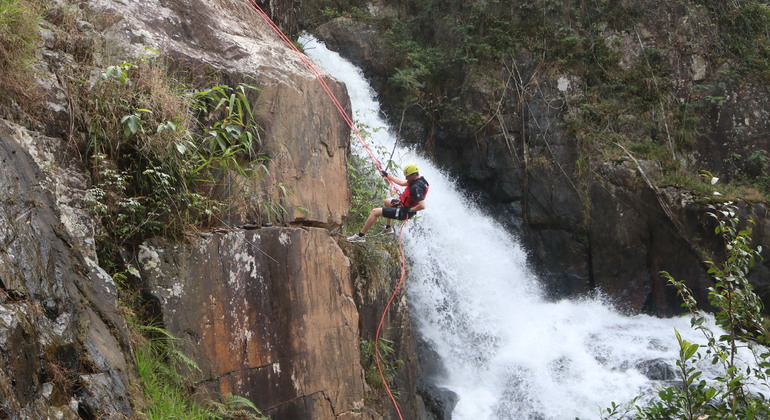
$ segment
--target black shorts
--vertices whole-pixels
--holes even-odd
[[[408,218],[406,217],[413,218],[416,214],[416,212],[408,212],[407,214],[406,208],[398,206],[400,207],[386,207],[382,209],[382,213],[383,217],[391,219],[400,220],[404,220]]]

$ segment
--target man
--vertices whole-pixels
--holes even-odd
[[[409,163],[404,166],[404,175],[406,179],[399,178],[382,171],[383,176],[398,185],[406,187],[404,191],[398,199],[385,199],[384,206],[372,209],[363,227],[359,233],[347,238],[348,242],[361,243],[365,242],[365,234],[375,223],[378,217],[383,217],[387,220],[383,233],[387,233],[392,232],[392,224],[391,220],[404,220],[414,217],[417,211],[425,209],[425,198],[428,192],[429,185],[425,178],[420,176],[418,166],[414,163]]]

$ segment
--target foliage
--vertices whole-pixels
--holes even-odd
[[[266,420],[270,417],[263,416],[260,410],[249,400],[243,397],[230,395],[226,395],[223,402],[209,401],[208,419],[218,420],[235,419],[242,420]]]
[[[37,98],[35,91],[35,72],[31,70],[38,49],[42,43],[39,27],[41,8],[37,3],[30,0],[0,0],[0,88],[4,93],[3,97],[12,96],[27,102]]]
[[[715,322],[724,332],[715,332],[707,326],[705,315],[698,310],[696,301],[688,287],[665,272],[663,274],[683,298],[683,305],[690,313],[692,326],[703,333],[707,344],[703,346],[687,342],[676,332],[679,348],[677,364],[681,385],[666,386],[659,391],[656,399],[646,406],[636,406],[634,413],[630,414],[615,403],[603,413],[603,418],[663,419],[757,419],[770,417],[770,402],[761,390],[769,388],[770,353],[765,346],[770,344],[770,337],[763,321],[763,305],[748,280],[748,273],[760,256],[761,248],[751,249],[751,227],[743,225],[737,216],[736,206],[731,201],[710,207],[709,215],[716,221],[715,233],[724,241],[725,253],[721,261],[707,261],[708,273],[714,278],[714,285],[708,289],[709,303],[716,309]],[[709,361],[720,373],[714,380],[707,380],[697,365],[702,359]],[[737,362],[741,349],[750,351],[753,357],[745,369]]]
[[[763,75],[767,79],[767,75],[770,70],[770,34],[767,29],[770,25],[770,7],[764,2],[760,0],[738,0],[726,2],[711,0],[699,0],[719,27],[720,41],[715,52],[725,59],[737,59],[738,71],[743,74],[756,74]]]
[[[410,2],[410,17],[393,22],[387,34],[394,54],[402,59],[390,79],[399,101],[406,104],[416,102],[443,124],[452,121],[461,133],[474,133],[488,120],[489,116],[475,115],[480,109],[467,109],[461,98],[466,94],[463,90],[474,73],[490,74],[490,69],[499,68],[501,62],[516,61],[521,54],[541,58],[546,67],[563,68],[585,81],[585,96],[573,98],[573,105],[582,112],[569,116],[565,126],[579,138],[583,156],[595,156],[596,149],[611,150],[611,145],[619,139],[644,138],[651,132],[663,132],[662,123],[656,115],[661,114],[661,101],[670,94],[667,79],[670,71],[665,60],[665,51],[649,48],[643,50],[641,59],[631,70],[619,68],[620,56],[611,46],[613,39],[608,36],[605,22],[624,30],[620,25],[641,13],[639,9],[610,2],[572,2],[530,1],[513,4],[491,0],[476,2]]]
[[[391,240],[391,235],[379,238],[372,238],[380,240],[370,240],[366,247],[354,247],[351,260],[352,259],[355,271],[360,276],[366,280],[366,286],[371,290],[375,290],[386,291],[390,290],[393,278],[395,274],[394,268],[394,264],[399,261],[399,256],[397,243]]]
[[[370,13],[360,7],[356,6],[350,6],[346,8],[337,8],[328,6],[321,9],[321,14],[325,19],[329,20],[340,17],[354,18],[359,20],[368,19],[372,17]]]
[[[265,173],[267,157],[261,150],[260,128],[254,119],[248,95],[255,87],[243,83],[234,88],[222,85],[195,92],[169,75],[165,66],[152,49],[135,63],[128,62],[106,67],[89,96],[82,99],[89,140],[85,150],[94,185],[89,195],[95,208],[102,216],[110,241],[119,245],[153,235],[179,236],[192,226],[206,225],[216,220],[219,214],[229,206],[215,195],[221,181],[232,173],[254,179]]]
[[[348,177],[351,194],[351,205],[345,223],[348,234],[360,231],[372,208],[381,206],[385,198],[389,194],[388,184],[372,165],[368,158],[362,156],[352,151],[348,156]],[[368,279],[367,284],[376,287],[386,289],[390,283],[392,262],[398,260],[399,252],[395,243],[384,237],[382,241],[375,242],[364,247],[357,247],[353,250],[352,259],[356,272],[361,276]],[[371,137],[370,128],[359,124],[359,132],[365,138]],[[386,164],[386,170],[392,172],[401,170],[391,159]],[[382,155],[387,154],[383,147],[379,147],[377,151]]]
[[[89,90],[82,90],[79,99],[87,140],[82,150],[94,184],[85,197],[102,219],[105,232],[96,240],[100,263],[115,279],[125,311],[138,311],[129,316],[140,320],[147,316],[141,294],[135,281],[138,277],[136,270],[120,263],[120,253],[126,244],[138,242],[151,235],[179,236],[188,229],[213,222],[230,204],[215,194],[221,183],[235,176],[254,181],[266,172],[267,158],[261,147],[260,129],[254,118],[249,96],[256,88],[243,82],[233,88],[222,84],[197,92],[174,77],[154,50],[149,50],[144,57],[105,68]],[[193,396],[193,378],[198,368],[182,350],[182,342],[160,327],[139,327],[148,336],[135,350],[135,361],[148,404],[145,415],[149,418],[264,419],[252,402],[242,397],[227,396],[221,401],[201,402]],[[284,209],[279,207],[271,209],[275,214]]]
[[[726,176],[731,177],[731,183],[737,185],[756,188],[765,196],[770,196],[770,170],[770,159],[766,150],[758,149],[745,156],[737,153],[734,153],[724,161],[726,168]]]
[[[351,206],[348,213],[347,224],[357,229],[362,226],[374,204],[381,205],[388,193],[388,183],[379,173],[367,157],[362,156],[363,152],[359,153],[352,150],[348,155],[348,178],[351,194]],[[358,123],[359,134],[365,139],[370,139],[373,133],[371,127]],[[385,163],[386,170],[392,171],[398,169],[394,161],[389,161]],[[381,155],[389,153],[381,146],[375,146],[375,150]],[[358,139],[350,138],[357,145]]]
[[[770,7],[762,0],[713,1],[699,0],[651,8],[642,2],[533,0],[513,2],[485,0],[471,2],[427,0],[404,2],[405,14],[387,23],[389,53],[395,60],[386,95],[391,108],[420,105],[432,123],[470,141],[494,116],[489,114],[501,106],[517,106],[513,101],[546,100],[551,107],[557,103],[541,96],[542,91],[523,92],[505,81],[511,76],[520,83],[530,77],[538,83],[566,73],[580,82],[565,99],[563,128],[577,139],[579,156],[575,159],[588,169],[595,162],[619,157],[620,151],[614,144],[643,146],[634,151],[638,158],[659,161],[668,180],[680,179],[690,183],[698,177],[687,161],[708,115],[704,110],[726,98],[723,80],[767,80],[770,68]],[[713,86],[694,86],[691,91],[675,82],[681,72],[676,59],[684,54],[699,54],[708,58],[710,68],[727,67],[714,75]],[[677,35],[672,43],[648,40],[640,29],[657,33],[669,27],[668,23],[656,21],[669,18],[680,19],[700,40],[693,40],[691,36]],[[489,75],[508,87],[508,91],[477,89],[473,79],[476,74]],[[770,196],[770,177],[755,172],[756,176],[737,181]],[[591,171],[575,170],[577,179],[589,177]],[[537,63],[535,69],[524,69],[529,62]],[[743,156],[745,166],[762,167],[748,163],[748,156]],[[516,72],[499,70],[519,66]]]
[[[388,192],[386,182],[372,168],[370,161],[365,158],[352,153],[348,155],[348,178],[350,186],[351,196],[351,205],[348,218],[348,224],[356,227],[360,227],[366,219],[374,203],[381,203],[385,198]]]
[[[172,418],[187,419],[250,419],[257,420],[266,419],[252,402],[242,397],[226,396],[223,402],[209,401],[205,406],[195,401],[189,390],[193,388],[191,374],[200,370],[195,362],[186,355],[181,348],[183,341],[175,337],[168,331],[162,328],[151,326],[144,326],[138,328],[150,337],[135,350],[135,362],[143,390],[148,402],[145,414],[148,419],[168,419]]]
[[[201,127],[206,140],[203,152],[199,154],[200,161],[196,171],[214,166],[223,171],[230,169],[237,171],[242,175],[248,176],[246,168],[240,164],[239,159],[266,161],[267,157],[259,154],[261,143],[258,124],[254,118],[247,94],[249,90],[258,90],[253,86],[241,82],[235,89],[225,85],[217,86],[197,92],[195,105],[196,109],[206,115],[211,115],[222,109],[224,114],[221,120],[216,121],[211,125]],[[180,153],[185,153],[183,146],[178,145]],[[260,169],[265,169],[263,164]]]
[[[437,96],[438,86],[442,77],[446,75],[445,67],[448,61],[441,49],[428,45],[421,45],[410,33],[409,25],[414,21],[410,20],[405,23],[397,20],[386,32],[388,39],[388,44],[399,59],[389,80],[390,84],[394,87],[399,102],[405,105],[419,101],[428,92],[433,97]]]
[[[305,5],[299,12],[303,14],[302,19],[305,27],[316,27],[340,17],[351,18],[360,21],[373,21],[377,20],[370,13],[366,2],[359,0],[313,0],[313,2]]]
[[[382,370],[386,380],[391,381],[395,375],[397,369],[404,361],[395,358],[395,351],[393,347],[393,342],[384,338],[380,338],[378,342],[361,339],[360,344],[361,364],[364,369],[365,380],[372,389],[377,392],[384,390],[385,386],[376,363],[375,346],[379,346],[379,352]]]

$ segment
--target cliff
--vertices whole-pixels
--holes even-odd
[[[371,305],[364,312],[382,312],[389,290],[370,290],[355,271],[332,230],[340,227],[349,205],[347,170],[349,129],[312,74],[243,1],[207,1],[96,2],[53,2],[42,13],[42,36],[37,47],[35,98],[9,95],[3,103],[0,124],[0,199],[3,203],[0,260],[0,418],[143,418],[146,408],[133,361],[140,334],[130,324],[152,321],[183,341],[182,349],[201,370],[186,372],[200,400],[233,394],[250,399],[263,413],[275,419],[388,418],[391,408],[375,404],[361,364],[361,337],[371,338],[375,324],[359,317],[360,305]],[[125,70],[141,64],[148,47],[153,48],[173,72],[183,73],[190,83],[248,83],[257,88],[248,94],[259,128],[259,156],[268,160],[249,162],[238,156],[239,165],[264,168],[265,176],[247,179],[235,172],[221,172],[216,194],[229,205],[206,230],[189,230],[175,237],[133,236],[107,253],[104,240],[115,233],[105,229],[93,193],[99,192],[86,150],[98,121],[87,113],[92,105],[82,99],[97,90],[108,66]],[[388,321],[398,325],[397,349],[407,362],[397,380],[402,393],[402,410],[413,419],[425,415],[414,390],[414,361],[408,315],[403,301],[395,306]],[[324,74],[335,95],[348,107],[345,86]],[[116,146],[114,162],[107,155],[104,166],[120,171],[118,153],[127,149]],[[137,119],[154,111],[137,112]],[[356,296],[369,295],[365,303]],[[117,273],[120,285],[110,276]]]

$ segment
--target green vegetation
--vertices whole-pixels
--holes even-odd
[[[741,74],[749,76],[763,75],[766,81],[770,74],[770,33],[768,33],[768,23],[770,19],[770,7],[765,2],[753,0],[742,0],[726,2],[715,0],[700,0],[696,2],[704,7],[719,28],[720,42],[717,46],[717,55],[721,60],[734,59],[740,61],[737,69]]]
[[[0,88],[4,93],[3,97],[13,97],[22,102],[36,102],[37,98],[35,86],[35,73],[31,68],[36,59],[38,49],[42,43],[42,39],[39,33],[41,6],[36,2],[29,0],[0,0]]]
[[[764,197],[770,196],[770,159],[766,150],[760,149],[754,151],[747,156],[740,155],[735,153],[725,160],[727,168],[727,176],[730,176],[733,184],[743,188],[745,190],[753,189],[757,191],[757,196],[748,195],[745,199],[759,201]]]
[[[761,248],[751,249],[752,229],[737,218],[735,205],[728,203],[711,206],[710,214],[716,222],[715,232],[724,242],[725,254],[720,262],[706,261],[715,284],[708,291],[709,303],[716,309],[715,320],[724,333],[715,332],[708,327],[703,312],[699,311],[692,293],[682,282],[672,278],[667,272],[663,274],[683,298],[683,305],[690,313],[692,326],[703,333],[707,344],[703,346],[686,341],[676,332],[680,350],[676,363],[681,386],[675,385],[662,387],[653,401],[645,406],[631,404],[623,406],[614,403],[602,413],[605,419],[623,418],[642,419],[762,419],[770,417],[770,401],[765,394],[770,386],[770,355],[766,346],[770,343],[770,334],[763,313],[763,304],[748,281],[748,273],[760,256]],[[714,380],[707,380],[695,363],[702,360],[709,360],[720,373]],[[742,367],[737,359],[739,351],[749,351],[754,356],[747,361],[752,365]]]
[[[364,369],[365,380],[371,389],[375,392],[380,392],[386,390],[376,362],[375,351],[375,346],[379,344],[379,350],[380,362],[385,379],[389,382],[392,380],[399,366],[403,365],[403,361],[395,358],[395,351],[393,347],[393,342],[384,338],[380,338],[379,342],[367,340],[361,340],[360,345],[361,364]]]
[[[360,230],[372,207],[380,206],[389,193],[387,183],[373,167],[369,159],[351,152],[348,156],[348,177],[352,194],[349,215],[346,221],[346,230],[351,234]],[[354,268],[358,275],[367,280],[366,284],[371,290],[391,292],[394,265],[400,262],[399,249],[394,241],[385,238],[381,241],[370,241],[363,247],[357,246],[352,249],[352,260]],[[392,341],[380,337],[379,341],[360,340],[360,362],[364,371],[365,379],[372,392],[367,396],[367,400],[376,400],[380,393],[386,389],[376,363],[375,351],[379,352],[381,365],[386,381],[391,382],[399,366],[403,364],[402,360],[396,358]],[[387,170],[392,171],[401,170],[390,160],[387,164]],[[363,137],[368,137],[368,127],[360,127]]]
[[[191,226],[205,225],[215,220],[217,211],[224,209],[226,204],[216,199],[217,183],[232,170],[243,176],[255,175],[254,162],[262,170],[267,157],[260,153],[259,128],[253,118],[247,95],[254,87],[242,83],[235,89],[225,86],[219,86],[195,92],[167,74],[167,70],[156,54],[136,62],[107,67],[94,89],[93,96],[84,102],[89,140],[85,151],[96,189],[92,192],[98,207],[105,216],[105,224],[117,243],[156,234],[178,236]]]
[[[225,396],[223,402],[211,401],[201,404],[190,395],[189,390],[192,386],[191,374],[200,370],[195,362],[185,355],[181,348],[183,342],[162,328],[146,326],[139,328],[150,337],[135,350],[135,362],[145,396],[148,404],[143,414],[150,420],[179,419],[223,420],[228,419],[251,420],[267,420],[252,402],[242,397]]]
[[[382,206],[383,201],[389,196],[388,184],[378,173],[368,158],[361,157],[351,152],[348,156],[348,176],[351,193],[351,205],[345,223],[345,231],[350,234],[360,231],[372,208]],[[386,290],[392,279],[392,265],[394,261],[399,261],[400,255],[395,242],[383,237],[381,241],[370,241],[366,247],[357,247],[353,249],[352,260],[357,273],[368,280],[368,284]],[[399,170],[391,160],[388,164],[388,170]],[[372,233],[376,233],[379,226],[375,225]],[[362,135],[367,136],[366,129],[362,128]]]
[[[268,159],[261,145],[260,131],[249,102],[256,94],[256,87],[243,83],[234,86],[216,85],[220,75],[206,75],[214,87],[193,88],[183,74],[173,74],[157,51],[148,49],[144,55],[110,66],[99,60],[111,60],[125,53],[78,28],[83,11],[74,5],[44,3],[37,0],[0,0],[0,82],[2,114],[17,113],[10,105],[11,100],[34,119],[40,98],[35,67],[40,62],[39,51],[42,46],[41,23],[45,23],[54,50],[74,60],[73,73],[58,79],[71,105],[70,147],[81,156],[93,182],[86,199],[102,219],[104,233],[96,239],[100,265],[112,275],[118,287],[120,308],[131,325],[132,348],[144,398],[132,401],[138,415],[153,419],[266,419],[249,399],[227,395],[220,401],[210,401],[196,393],[197,366],[183,351],[184,343],[160,327],[135,326],[153,322],[144,302],[138,271],[122,262],[121,251],[155,234],[179,239],[186,231],[217,223],[234,198],[247,201],[239,192],[246,187],[257,188]],[[63,362],[51,345],[44,356],[48,379],[69,392],[77,392],[81,361]],[[283,217],[283,207],[261,198],[268,194],[260,192],[254,207],[271,210],[270,218]],[[93,77],[95,66],[106,66]],[[77,354],[66,347],[63,352]]]
[[[382,177],[378,175],[368,158],[364,158],[352,153],[348,155],[348,176],[351,192],[351,206],[347,222],[349,226],[349,230],[357,229],[361,227],[373,206],[379,206],[388,195],[388,189],[387,184]]]
[[[368,156],[364,157],[352,150],[348,155],[348,177],[351,194],[351,205],[346,222],[348,231],[358,231],[362,226],[372,207],[379,207],[389,195],[389,184],[380,174]],[[356,126],[361,136],[366,140],[371,138],[372,128],[357,122]],[[392,171],[400,170],[394,161],[383,162],[387,170]],[[385,150],[383,146],[377,146],[376,154],[384,156],[390,154],[391,150]],[[359,148],[359,140],[351,134],[351,142],[354,148]]]
[[[357,6],[351,6],[349,9],[345,10],[338,8],[327,6],[321,10],[321,16],[325,19],[331,19],[339,17],[356,18],[354,19],[360,20],[367,19],[371,18],[371,14],[369,13],[361,7]]]
[[[213,114],[222,109],[224,114],[221,120],[217,119],[212,125],[201,127],[205,140],[203,146],[203,153],[199,153],[196,157],[198,166],[194,168],[196,173],[205,168],[213,168],[221,171],[234,170],[244,176],[249,176],[248,169],[241,165],[244,159],[261,161],[268,161],[267,156],[258,154],[261,144],[259,128],[254,118],[247,94],[249,90],[257,90],[252,86],[242,83],[235,89],[225,85],[216,86],[196,93],[195,109],[204,114]],[[177,144],[178,151],[182,154],[187,153],[186,146]],[[264,164],[260,168],[264,170]]]
[[[178,237],[193,228],[217,224],[221,214],[229,209],[232,200],[247,199],[245,194],[239,196],[238,191],[253,185],[265,174],[268,158],[261,150],[260,128],[254,119],[248,95],[257,89],[243,82],[234,88],[223,85],[196,91],[170,75],[163,61],[155,51],[148,50],[148,55],[137,60],[107,67],[91,91],[80,97],[88,139],[83,151],[94,186],[89,192],[89,198],[95,210],[101,215],[106,234],[99,238],[100,261],[112,261],[121,247],[154,235]],[[273,219],[283,215],[283,208],[267,199],[254,205]],[[266,194],[250,194],[249,197],[264,197]],[[117,272],[110,267],[105,267],[110,272]]]

